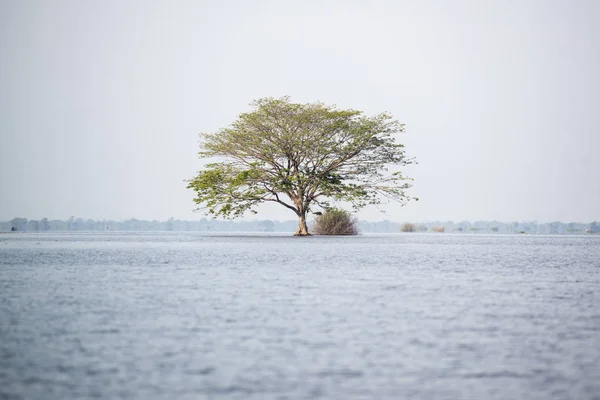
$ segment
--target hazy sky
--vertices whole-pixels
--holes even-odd
[[[290,95],[297,102],[320,101],[373,114],[387,110],[408,127],[401,140],[420,163],[406,170],[415,180],[411,194],[422,199],[403,208],[393,204],[384,207],[386,216],[371,208],[360,213],[359,218],[376,220],[387,218],[402,221],[483,219],[591,222],[600,219],[600,29],[600,1],[586,0],[242,1],[107,1],[48,1],[0,0],[0,219],[80,216],[86,218],[201,218],[191,212],[193,193],[183,183],[202,166],[197,157],[198,134],[227,126],[257,97]],[[264,207],[256,219],[294,219],[296,215],[281,207]]]

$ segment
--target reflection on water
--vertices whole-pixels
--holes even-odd
[[[0,234],[0,398],[49,399],[83,398],[196,399],[407,398],[430,399],[597,399],[600,392],[600,236],[532,236],[407,234],[351,237],[227,236],[191,234],[106,234]]]

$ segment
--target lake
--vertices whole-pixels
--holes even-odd
[[[364,235],[353,237],[292,237],[288,234],[112,233],[0,233],[0,399],[580,399],[600,399],[600,236],[545,236],[523,235],[427,234]]]

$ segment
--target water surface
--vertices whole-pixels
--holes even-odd
[[[206,235],[185,233],[27,234],[0,234],[0,398],[13,399],[363,399],[600,399],[600,236],[567,236],[412,234],[295,238],[288,235]]]

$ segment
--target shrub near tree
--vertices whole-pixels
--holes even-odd
[[[408,223],[404,223],[401,228],[401,231],[404,232],[416,232],[417,228],[415,225],[416,224]]]
[[[338,209],[328,209],[322,214],[317,216],[314,225],[314,232],[319,235],[356,235],[358,231],[356,226],[357,222],[355,218],[347,211]]]
[[[410,180],[402,175],[400,168],[414,161],[405,157],[404,146],[396,142],[397,135],[404,131],[404,126],[385,113],[367,117],[360,111],[339,109],[319,103],[297,104],[284,97],[279,99],[269,98],[259,99],[252,103],[254,110],[242,114],[228,127],[215,132],[201,135],[201,158],[208,161],[195,177],[188,181],[188,187],[196,192],[195,203],[208,215],[230,218],[240,217],[247,212],[256,213],[256,206],[268,202],[276,203],[294,212],[298,218],[298,227],[294,235],[309,235],[305,217],[316,207],[326,210],[332,201],[348,203],[356,210],[368,205],[381,204],[384,199],[396,201],[403,205],[412,198],[405,193],[411,187]]]

